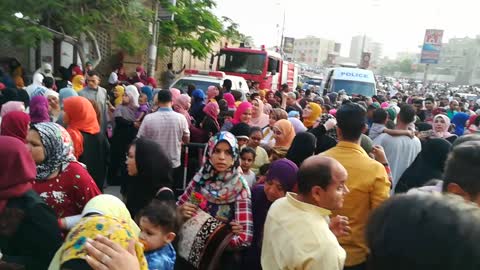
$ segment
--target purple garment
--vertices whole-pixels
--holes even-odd
[[[138,119],[142,113],[145,113],[144,117],[147,113],[148,113],[149,109],[148,105],[144,104],[139,106],[135,115],[135,118]]]
[[[293,162],[285,158],[283,158],[273,162],[270,166],[269,169],[266,180],[278,180],[286,192],[289,192],[293,190],[297,183],[297,175],[298,169],[297,165]]]
[[[29,112],[31,120],[31,124],[34,124],[44,122],[50,122],[49,109],[48,100],[46,97],[42,96],[36,96],[31,99]]]

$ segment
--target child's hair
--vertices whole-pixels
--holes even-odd
[[[384,124],[388,117],[388,113],[384,109],[378,108],[373,113],[373,123],[382,124]]]
[[[241,150],[240,155],[240,157],[244,155],[244,154],[251,153],[253,155],[253,159],[257,158],[256,157],[256,152],[253,148],[249,147],[245,147]]]
[[[144,93],[142,93],[139,95],[139,99],[142,98],[147,98],[148,100],[148,96]]]
[[[148,218],[149,222],[156,226],[160,226],[164,230],[167,232],[172,232],[176,234],[178,233],[181,223],[181,218],[178,214],[174,203],[167,201],[162,201],[154,199],[148,206],[141,210],[138,216],[139,219],[143,217]]]
[[[229,117],[233,118],[234,116],[234,111],[230,111],[230,110],[226,112],[225,111],[224,117]]]
[[[269,163],[262,165],[259,169],[259,175],[264,176],[266,176],[270,167],[270,163]]]
[[[250,128],[249,136],[251,136],[255,133],[258,132],[262,133],[262,131],[260,127],[259,127],[254,126]]]

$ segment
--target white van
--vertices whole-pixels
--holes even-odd
[[[327,79],[324,86],[324,92],[338,92],[344,89],[348,96],[359,95],[371,97],[377,94],[376,83],[375,77],[373,72],[369,70],[361,69],[357,68],[338,67],[332,69],[328,72]]]

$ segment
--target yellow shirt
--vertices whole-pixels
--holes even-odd
[[[345,197],[343,208],[333,212],[333,215],[342,215],[348,217],[352,233],[348,236],[338,238],[340,243],[347,253],[346,266],[353,266],[365,262],[368,252],[365,240],[365,231],[369,215],[377,207],[385,201],[389,197],[390,189],[390,182],[384,166],[371,158],[367,154],[360,145],[348,142],[342,141],[333,148],[321,154],[338,160],[346,169],[348,173],[348,177],[346,185],[350,191]]]
[[[261,265],[264,270],[299,270],[303,269],[320,270],[342,270],[344,265],[346,254],[329,228],[328,217],[331,213],[330,211],[313,205],[301,202],[296,199],[296,194],[288,192],[286,197],[277,200],[269,209],[264,228],[264,232],[261,259]]]
[[[270,163],[268,155],[265,149],[259,146],[256,149],[256,154],[255,161],[251,169],[256,175],[258,175],[260,167],[264,165],[265,164]]]

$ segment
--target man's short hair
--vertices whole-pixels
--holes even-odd
[[[289,98],[296,99],[296,94],[294,92],[290,92],[288,93],[287,94],[287,95]]]
[[[358,140],[360,137],[364,128],[365,128],[366,114],[365,110],[359,105],[354,103],[348,103],[340,107],[336,113],[337,123],[338,127],[342,131],[342,135],[345,140],[354,141]]]
[[[286,84],[282,84],[281,87],[282,91],[284,89],[289,89],[289,88],[288,84],[284,83]]]
[[[305,162],[312,158],[319,158],[314,156],[313,157],[307,158],[302,164],[297,174],[298,184],[298,190],[300,194],[308,194],[314,186],[319,186],[323,189],[326,190],[328,186],[332,181],[332,172],[331,163],[324,163],[312,165]]]
[[[98,76],[96,77],[100,78],[100,76],[98,72],[94,70],[91,70],[87,72],[87,73],[89,77]]]
[[[415,118],[416,115],[415,110],[411,105],[405,104],[407,105],[402,105],[399,113],[398,116],[400,120],[401,121],[406,124],[408,124],[414,122]]]
[[[229,79],[225,79],[223,83],[223,87],[224,87],[229,90],[233,89],[232,88],[232,84],[233,85],[231,80]]]
[[[54,83],[54,79],[50,77],[45,77],[42,82],[43,82],[43,85],[47,88],[51,89],[53,87]]]
[[[434,98],[430,97],[428,97],[424,100],[426,101],[430,101],[428,102],[434,103],[435,102]]]
[[[160,90],[157,95],[157,99],[159,103],[165,103],[172,102],[172,95],[170,91],[168,90]]]
[[[454,147],[447,160],[444,173],[444,179],[443,190],[447,191],[448,184],[453,183],[457,184],[472,197],[476,197],[480,192],[480,183],[479,179],[480,171],[480,141],[474,141],[476,140],[462,143]]]
[[[386,121],[388,117],[388,112],[387,114],[386,110],[379,108],[380,109],[376,109],[373,113],[373,123],[381,124],[385,123],[385,119]]]

